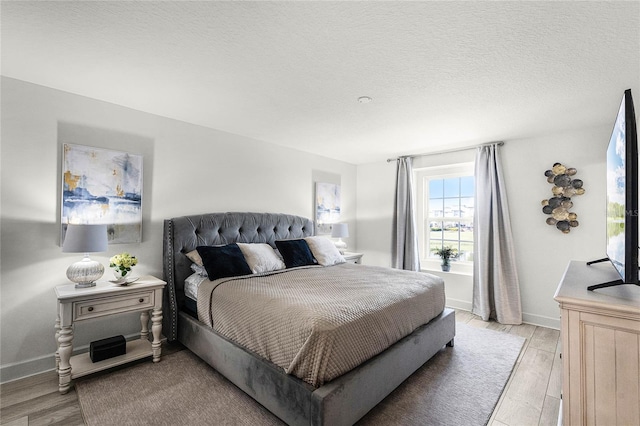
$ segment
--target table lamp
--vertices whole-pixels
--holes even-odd
[[[68,253],[84,253],[84,258],[80,261],[74,263],[68,267],[66,273],[69,280],[76,283],[76,288],[82,288],[96,286],[95,281],[103,276],[104,272],[104,266],[99,262],[89,259],[89,253],[103,252],[107,250],[108,245],[107,230],[106,225],[90,224],[68,224],[65,237],[63,244],[62,251]]]
[[[334,223],[332,226],[331,238],[339,238],[334,243],[340,252],[340,253],[344,253],[347,247],[346,242],[342,241],[342,238],[346,238],[349,237],[348,227],[348,223]]]

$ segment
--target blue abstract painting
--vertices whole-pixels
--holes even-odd
[[[331,232],[331,224],[338,222],[340,218],[341,208],[341,194],[340,185],[327,183],[316,182],[316,201],[315,205],[316,211],[316,233],[321,234],[326,234]]]
[[[143,156],[123,152],[78,145],[64,144],[63,149],[61,219],[64,233],[67,223],[106,224],[108,229],[110,243],[139,243],[142,238],[142,199],[143,177]]]

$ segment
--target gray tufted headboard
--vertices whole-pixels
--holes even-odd
[[[235,242],[256,243],[267,243],[275,247],[275,240],[307,237],[314,234],[313,222],[303,217],[284,214],[231,212],[233,213],[215,213],[185,216],[164,220],[163,257],[164,280],[168,283],[164,293],[163,310],[163,332],[169,341],[177,339],[177,313],[184,305],[183,285],[186,278],[194,272],[190,269],[191,261],[184,255],[201,245],[221,245]]]

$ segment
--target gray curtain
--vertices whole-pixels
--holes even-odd
[[[419,271],[420,267],[418,246],[417,231],[413,195],[413,184],[412,161],[411,157],[402,157],[397,159],[397,173],[395,207],[393,221],[393,229],[392,266],[395,268],[408,270]]]
[[[476,155],[475,168],[475,180],[476,184],[474,226],[474,255],[473,294],[472,312],[486,321],[491,318],[503,324],[522,324],[522,315],[520,293],[506,193],[501,167],[498,143],[479,147]]]

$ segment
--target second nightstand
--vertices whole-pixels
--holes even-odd
[[[363,255],[363,253],[348,252],[344,252],[343,255],[346,261],[350,263],[361,264]]]
[[[73,284],[55,287],[58,303],[58,317],[56,323],[56,339],[58,347],[56,354],[56,367],[59,377],[59,391],[64,394],[69,391],[72,379],[152,355],[154,363],[160,361],[161,352],[162,308],[163,290],[166,282],[151,276],[144,276],[128,286],[120,286],[107,282],[98,282],[96,286],[85,288],[76,288]],[[73,348],[73,327],[75,322],[122,313],[140,311],[141,330],[140,338],[127,343],[126,354],[93,363],[87,353],[71,356]],[[149,342],[149,321],[151,313],[151,331],[154,340]]]

